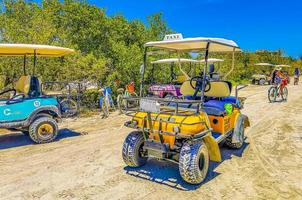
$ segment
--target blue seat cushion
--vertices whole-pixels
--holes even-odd
[[[204,103],[204,108],[205,112],[209,115],[213,115],[220,116],[225,114],[225,107],[224,107],[227,102],[216,100],[210,100]]]
[[[228,103],[224,101],[214,100],[210,100],[204,103],[205,108],[206,107],[214,107],[219,109],[223,111],[225,111],[225,107],[224,106]]]
[[[225,97],[221,99],[223,101],[227,103],[231,103],[232,104],[238,108],[242,107],[241,106],[240,100],[237,98],[233,96],[228,96],[230,97]]]

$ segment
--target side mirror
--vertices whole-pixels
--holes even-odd
[[[143,63],[140,67],[140,74],[143,75],[144,73],[144,65]]]

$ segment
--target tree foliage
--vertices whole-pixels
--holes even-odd
[[[4,0],[1,8],[0,19],[0,43],[21,43],[54,45],[72,48],[76,49],[76,54],[65,57],[63,64],[60,59],[48,58],[39,58],[36,72],[43,81],[76,81],[87,80],[100,82],[104,85],[109,85],[114,86],[114,80],[120,79],[123,86],[132,80],[139,84],[139,67],[142,63],[143,57],[143,44],[148,41],[161,40],[165,34],[173,32],[163,19],[162,14],[158,13],[146,18],[149,23],[145,24],[138,20],[129,21],[123,15],[107,16],[104,9],[91,5],[84,1],[72,0],[58,1],[60,0],[45,0],[40,3],[23,0]],[[261,62],[271,62],[275,64],[279,63],[297,66],[301,65],[301,60],[298,61],[288,57],[284,57],[282,51],[275,53],[266,52],[258,53],[241,53],[237,55],[238,59],[236,63],[236,68],[230,76],[230,78],[236,81],[248,79],[255,71],[260,70],[251,67],[252,63]],[[23,59],[14,57],[1,57],[0,64],[0,87],[10,84],[22,74]],[[213,55],[227,60],[222,65],[222,71],[227,71],[231,63],[231,55],[227,54]],[[28,58],[27,63],[27,71],[32,70],[33,60]]]

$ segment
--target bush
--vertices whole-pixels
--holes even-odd
[[[100,92],[99,94],[98,89],[90,89],[92,90],[87,90],[82,93],[81,96],[81,107],[88,108],[99,108],[99,102]]]

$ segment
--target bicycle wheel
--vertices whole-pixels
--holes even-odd
[[[121,114],[125,113],[125,107],[126,109],[125,105],[126,106],[125,104],[125,100],[123,99],[123,95],[121,94],[119,94],[117,98],[117,103],[119,111]]]
[[[288,91],[287,87],[284,87],[283,90],[282,97],[283,101],[287,101],[288,97]]]
[[[100,97],[100,105],[103,116],[103,118],[107,118],[109,115],[109,109],[108,104],[105,98],[104,97]]]
[[[60,101],[60,105],[62,117],[66,117],[64,118],[70,117],[74,117],[77,113],[78,115],[78,106],[77,102],[71,99],[64,99]]]
[[[274,85],[273,87],[270,87],[268,91],[268,97],[270,103],[271,101],[271,103],[276,101],[277,93],[277,89]]]

